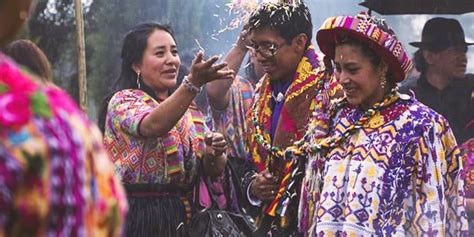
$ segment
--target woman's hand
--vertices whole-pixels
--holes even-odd
[[[190,72],[188,76],[188,80],[195,86],[200,87],[209,82],[220,79],[232,79],[234,75],[234,71],[229,69],[227,63],[215,64],[219,58],[219,56],[212,56],[209,60],[204,60],[204,54],[201,50],[196,56],[191,66]]]
[[[214,132],[210,133],[205,134],[206,154],[204,160],[204,166],[206,174],[212,177],[215,177],[221,175],[225,168],[227,163],[227,157],[225,153],[227,149],[227,142],[222,134]]]

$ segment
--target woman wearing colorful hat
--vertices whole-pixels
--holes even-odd
[[[463,182],[460,178],[461,162],[455,138],[445,119],[435,112],[409,96],[398,93],[396,83],[403,81],[413,65],[403,47],[394,34],[383,21],[362,13],[356,16],[341,16],[328,18],[316,36],[321,51],[333,62],[336,77],[342,86],[346,96],[342,101],[334,101],[331,110],[331,124],[328,136],[321,138],[312,137],[304,148],[310,153],[308,160],[301,200],[299,227],[311,236],[460,236],[467,235],[467,223],[464,205]]]

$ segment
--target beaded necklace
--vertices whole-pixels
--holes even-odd
[[[284,157],[284,153],[281,148],[274,146],[271,145],[271,142],[266,139],[258,121],[259,116],[258,109],[257,107],[258,103],[254,103],[254,105],[252,109],[252,124],[254,125],[255,129],[255,134],[252,135],[255,137],[256,143],[263,147],[270,155],[272,157],[278,158],[282,158]],[[316,88],[317,94],[321,93],[322,90],[326,81],[323,77],[318,80]],[[270,159],[266,159],[265,163],[267,168],[270,160]],[[302,139],[297,142],[293,143],[296,145],[299,142],[304,140]]]
[[[276,203],[272,203],[276,212],[281,218],[281,225],[282,227],[287,225],[286,214],[287,209],[291,200],[296,197],[296,180],[303,175],[302,171],[305,157],[307,153],[314,154],[320,152],[323,150],[327,151],[331,148],[337,147],[343,140],[363,126],[368,121],[378,112],[389,106],[398,99],[398,88],[393,88],[390,93],[387,94],[381,102],[377,103],[371,108],[363,113],[360,119],[349,127],[341,136],[320,139],[312,144],[311,139],[315,129],[308,129],[303,138],[295,143],[295,145],[287,148],[284,154],[285,160],[290,162],[288,169],[292,170],[282,179],[286,181],[284,185],[280,187],[278,193],[282,193],[280,200]],[[336,113],[348,102],[344,99],[342,99],[334,102],[335,106],[331,109],[331,118],[334,118]],[[316,111],[313,114],[312,118],[317,118]],[[320,161],[319,164],[323,164]]]
[[[309,140],[313,132],[313,129],[308,129],[303,137],[292,145],[290,151],[298,154],[306,151],[310,153],[314,153],[326,148],[332,148],[337,146],[342,141],[357,129],[362,127],[371,117],[381,110],[395,101],[398,97],[397,92],[399,87],[394,87],[384,98],[381,102],[374,104],[371,108],[364,112],[358,121],[351,125],[349,127],[341,136],[323,139],[320,143],[311,144]],[[270,141],[266,139],[262,130],[258,122],[259,115],[255,105],[253,111],[252,123],[255,127],[255,132],[254,136],[257,143],[267,151],[272,157],[279,158],[284,158],[285,154],[283,150],[276,146],[272,146]],[[336,106],[331,111],[331,118],[339,109],[339,108],[346,104],[347,100],[341,100],[336,102]],[[318,95],[321,91],[325,81],[320,79],[317,86],[317,93]],[[316,117],[315,111],[313,113],[312,119]],[[268,158],[266,162],[268,164]]]
[[[383,100],[373,105],[373,106],[363,113],[359,120],[349,126],[343,134],[339,136],[333,136],[329,138],[320,139],[320,142],[312,143],[307,140],[310,138],[312,132],[308,130],[302,140],[307,139],[303,141],[298,141],[300,146],[298,146],[300,149],[309,153],[313,154],[322,150],[323,149],[328,149],[337,147],[343,140],[354,133],[358,129],[362,127],[378,112],[389,106],[399,98],[398,93],[398,87],[394,87],[383,99]],[[347,104],[347,100],[340,100],[336,105],[331,111],[331,118],[333,118],[338,110],[346,104]]]

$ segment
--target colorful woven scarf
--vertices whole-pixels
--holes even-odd
[[[200,159],[204,156],[205,150],[204,136],[205,130],[204,117],[198,109],[193,105],[191,105],[187,112],[182,117],[175,127],[170,133],[176,132],[179,136],[166,136],[163,142],[166,153],[167,173],[171,180],[179,180],[180,183],[184,183],[189,182],[191,177],[186,177],[184,164],[186,156],[188,160],[193,158],[189,156],[194,156],[198,159]],[[180,144],[182,146],[182,150],[178,149]],[[178,142],[175,137],[180,137]]]
[[[271,108],[272,89],[270,85],[271,78],[267,75],[263,78],[258,86],[253,108],[248,118],[248,122],[250,130],[248,134],[249,148],[253,160],[259,172],[267,169],[281,181],[280,187],[275,199],[266,208],[265,213],[271,216],[279,215],[284,218],[288,202],[282,203],[282,197],[284,196],[289,183],[295,183],[289,177],[295,166],[293,160],[286,161],[281,154],[277,156],[273,148],[278,147],[280,151],[288,147],[296,145],[294,143],[302,138],[310,121],[308,121],[312,111],[326,111],[323,109],[314,109],[317,107],[322,107],[327,106],[329,99],[323,99],[320,97],[329,97],[335,93],[327,93],[335,88],[335,83],[331,83],[331,80],[326,78],[325,68],[321,66],[313,46],[310,46],[302,58],[294,75],[294,79],[287,92],[285,100],[280,116],[278,124],[273,126],[277,127],[272,141],[269,134],[271,126],[272,109]],[[325,96],[316,95],[318,85],[321,80],[326,80],[322,86]],[[256,133],[262,134],[266,142],[262,142],[261,139],[257,139]],[[256,121],[251,120],[256,117]]]

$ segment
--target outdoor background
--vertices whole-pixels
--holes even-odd
[[[123,37],[132,26],[145,21],[156,21],[170,24],[175,32],[181,59],[185,63],[189,63],[200,47],[204,48],[207,57],[214,54],[224,54],[231,47],[240,31],[239,16],[230,12],[227,4],[232,0],[83,0],[84,8],[86,43],[88,98],[88,115],[95,121],[103,98],[120,72],[120,52]],[[38,5],[28,25],[18,37],[31,39],[43,49],[54,67],[54,80],[56,84],[66,90],[77,100],[78,94],[74,18],[74,0],[38,0]],[[355,14],[366,9],[358,5],[362,0],[305,0],[312,14],[315,33],[327,17],[344,14]],[[393,28],[411,55],[416,50],[407,43],[420,40],[423,25],[433,15],[383,16]],[[464,15],[446,16],[458,19],[463,26],[467,37],[467,41],[474,42],[474,13]],[[474,72],[474,45],[468,53],[469,60],[468,67],[468,72]]]

